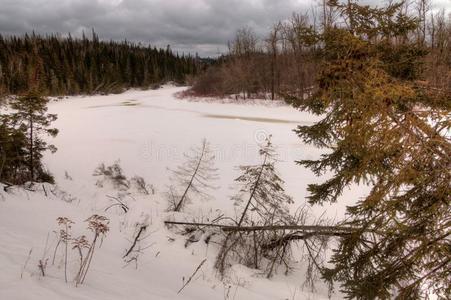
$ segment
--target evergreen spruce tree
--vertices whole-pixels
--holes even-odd
[[[333,176],[321,184],[311,184],[308,188],[312,205],[338,201],[345,188],[354,183],[371,185],[372,189],[366,197],[348,208],[348,217],[343,224],[356,228],[352,234],[342,238],[331,260],[333,267],[323,270],[323,277],[331,282],[338,281],[347,297],[355,299],[421,299],[432,293],[445,300],[451,293],[451,209],[450,204],[451,184],[451,145],[449,141],[450,118],[449,104],[451,97],[446,91],[426,89],[416,81],[425,51],[409,41],[409,34],[416,29],[415,21],[402,13],[402,2],[378,9],[361,6],[350,0],[344,6],[332,0],[332,5],[341,11],[344,19],[351,25],[347,28],[326,28],[323,36],[324,58],[315,95],[306,100],[290,98],[297,107],[323,116],[322,120],[311,126],[299,126],[296,131],[303,141],[329,150],[317,160],[303,160],[298,162],[320,175],[331,169]],[[390,53],[397,58],[394,62]]]
[[[284,182],[280,177],[275,166],[277,160],[274,146],[271,142],[269,137],[264,144],[260,146],[259,153],[261,157],[261,164],[240,166],[242,174],[234,180],[240,185],[239,193],[233,198],[235,205],[243,209],[235,222],[237,227],[254,226],[261,226],[292,225],[296,222],[289,212],[289,205],[293,203],[292,198],[286,194],[283,187]],[[240,232],[229,232],[225,237],[214,265],[223,276],[226,270],[232,263],[238,262],[257,269],[263,268],[268,278],[274,274],[278,262],[285,265],[288,273],[291,261],[289,245],[279,242],[274,246],[266,246],[282,239],[284,235],[283,231],[272,230],[274,231],[256,231],[244,233]]]
[[[237,223],[239,227],[244,224],[252,222],[261,225],[280,225],[289,223],[290,218],[289,214],[288,205],[293,203],[292,198],[286,194],[283,187],[284,182],[280,177],[275,167],[276,157],[274,146],[271,142],[269,137],[261,147],[259,153],[262,158],[261,164],[255,165],[239,166],[242,174],[234,181],[240,185],[240,193],[233,198],[236,206],[242,206],[243,210]]]
[[[47,107],[48,99],[42,96],[35,89],[23,96],[19,97],[13,102],[11,106],[15,111],[11,116],[13,121],[16,126],[26,137],[27,144],[25,158],[27,162],[28,172],[28,180],[32,182],[37,181],[47,181],[52,182],[53,178],[44,169],[41,160],[43,152],[47,150],[55,153],[56,147],[48,143],[42,139],[42,134],[46,134],[53,137],[57,136],[58,130],[55,128],[49,128],[52,122],[56,120],[56,115],[47,113]]]
[[[22,176],[27,173],[25,157],[26,153],[25,149],[27,145],[25,133],[18,129],[14,128],[11,119],[8,115],[0,115],[0,182],[8,185],[15,184],[20,184],[27,180],[26,176]]]

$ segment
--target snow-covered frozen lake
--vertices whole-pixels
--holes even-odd
[[[279,154],[279,170],[286,183],[286,190],[295,200],[294,209],[305,203],[307,183],[319,181],[311,172],[296,164],[295,160],[317,158],[320,152],[316,148],[303,144],[293,131],[298,124],[307,125],[312,124],[318,118],[307,113],[301,112],[281,103],[277,105],[263,101],[251,104],[238,104],[198,101],[179,100],[173,95],[185,88],[167,86],[159,90],[141,91],[130,91],[117,95],[82,97],[73,97],[49,104],[49,112],[59,114],[55,125],[61,132],[53,142],[59,149],[55,154],[48,154],[45,160],[48,167],[57,178],[63,178],[66,171],[75,179],[91,185],[93,171],[102,161],[109,165],[118,159],[126,174],[131,175],[140,175],[155,186],[159,192],[164,192],[169,181],[169,169],[183,162],[183,153],[200,144],[203,137],[208,140],[216,156],[216,166],[219,170],[220,180],[217,185],[221,188],[215,192],[215,201],[205,205],[214,208],[227,209],[231,207],[229,198],[234,192],[233,180],[238,176],[236,166],[259,163],[258,143],[262,143],[270,134]],[[319,213],[326,210],[329,217],[339,217],[343,215],[343,204],[338,206],[313,208]]]

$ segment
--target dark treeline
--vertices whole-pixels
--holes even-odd
[[[63,37],[52,35],[41,36],[35,34],[20,36],[0,36],[0,94],[22,94],[30,90],[30,86],[37,87],[45,95],[60,95],[103,92],[119,92],[126,88],[135,87],[145,87],[167,81],[184,82],[187,75],[193,75],[197,73],[199,66],[197,58],[190,56],[174,54],[169,46],[165,49],[158,49],[128,42],[100,41],[97,35],[93,32],[92,38],[88,39],[83,34],[83,38]]]

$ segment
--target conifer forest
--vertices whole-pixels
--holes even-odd
[[[200,65],[197,59],[189,55],[182,55],[174,54],[168,46],[165,50],[128,42],[100,41],[94,31],[91,37],[76,38],[53,35],[40,36],[35,34],[16,36],[0,36],[0,46],[2,50],[0,54],[0,94],[21,94],[28,91],[30,84],[36,85],[45,95],[68,95],[89,94],[102,92],[107,93],[118,93],[128,88],[147,87],[153,84],[157,85],[169,81],[183,83],[186,76],[196,74]]]

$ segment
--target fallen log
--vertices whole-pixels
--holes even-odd
[[[293,230],[302,231],[307,233],[308,232],[323,233],[323,235],[345,234],[349,234],[354,231],[358,229],[353,227],[345,226],[331,226],[309,225],[278,225],[256,226],[240,226],[226,225],[207,223],[184,222],[170,221],[165,221],[164,224],[177,225],[193,226],[206,227],[218,227],[225,232],[238,232],[261,231]]]
[[[345,226],[332,226],[310,225],[278,225],[256,226],[238,226],[209,223],[182,222],[172,221],[165,221],[164,224],[203,227],[217,227],[229,234],[236,232],[245,232],[268,231],[295,231],[283,235],[279,238],[272,240],[268,243],[261,245],[262,249],[269,250],[283,246],[291,241],[304,240],[317,236],[322,236],[337,237],[349,235],[360,228]]]
[[[288,230],[300,230],[306,232],[317,232],[328,233],[332,232],[345,233],[350,233],[356,229],[351,227],[330,226],[308,225],[269,225],[267,226],[246,226],[248,227],[229,226],[223,227],[222,230],[227,232],[236,231],[244,232],[249,231],[267,231]]]

